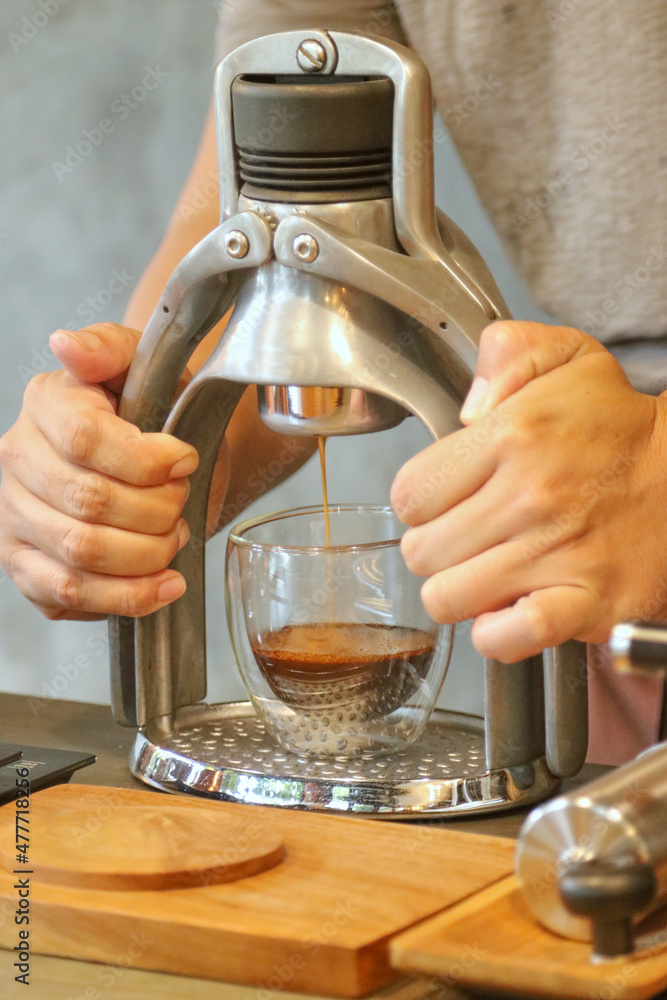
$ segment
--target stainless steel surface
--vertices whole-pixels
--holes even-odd
[[[609,646],[613,656],[616,670],[621,673],[653,675],[667,672],[667,625],[659,623],[641,622],[621,623],[613,628],[609,641]]]
[[[292,246],[292,250],[295,256],[303,262],[309,263],[315,260],[319,254],[319,246],[314,238],[307,234],[301,234],[294,239]]]
[[[134,622],[122,619],[112,624],[112,687],[116,718],[125,724],[169,727],[177,714],[205,698],[206,668],[204,570],[206,509],[211,479],[222,436],[246,384],[262,385],[262,416],[275,428],[303,434],[308,421],[311,433],[358,433],[393,425],[409,412],[417,416],[436,439],[459,427],[458,407],[471,382],[480,334],[489,321],[509,314],[483,259],[460,230],[434,208],[433,196],[431,92],[427,68],[412,51],[387,40],[346,32],[286,32],[249,42],[228,56],[217,69],[215,97],[222,225],[197,246],[174,272],[139,344],[121,403],[121,415],[147,430],[166,430],[195,445],[201,456],[184,514],[191,528],[191,541],[171,564],[185,575],[188,587],[183,598],[163,610]],[[302,74],[300,61],[326,75],[385,77],[393,82],[392,198],[333,204],[257,204],[239,196],[231,105],[231,84],[238,74]],[[501,696],[490,695],[489,746],[510,747],[515,737],[513,715],[525,722],[515,760],[533,747],[536,756],[519,762],[520,769],[543,768],[535,709],[542,682],[540,669],[515,686],[511,713],[505,712]],[[220,342],[172,408],[179,377],[194,347],[233,303],[235,309]],[[569,739],[561,712],[552,728],[552,748]],[[510,798],[514,785],[498,780],[497,785]],[[545,793],[552,780],[528,783]],[[498,665],[497,689],[501,691],[504,665]],[[493,796],[482,808],[495,808]]]
[[[468,388],[475,365],[479,337],[484,327],[500,316],[478,302],[478,294],[450,254],[442,247],[442,256],[447,258],[447,266],[439,259],[413,258],[351,234],[323,219],[306,213],[285,217],[277,228],[274,239],[275,256],[279,263],[312,274],[334,278],[340,285],[350,285],[391,305],[416,321],[435,336],[425,336],[444,357],[440,365],[452,387],[455,398],[460,401]],[[309,235],[319,246],[319,253],[311,262],[294,255],[294,241]]]
[[[518,765],[543,756],[545,748],[545,722],[544,695],[541,673],[541,657],[535,657],[508,665],[496,660],[485,660],[484,671],[485,716],[486,724],[486,763],[489,768]]]
[[[303,41],[299,46],[297,52],[297,61],[300,68],[306,73],[317,73],[325,69],[327,61],[327,53],[324,45],[316,39],[308,39]]]
[[[545,704],[549,707],[546,716],[546,759],[551,772],[561,777],[570,777],[580,770],[586,758],[588,743],[588,677],[586,644],[571,640],[554,649],[548,649],[543,652]]]
[[[636,626],[632,623],[621,623],[613,628],[609,641],[609,646],[613,657],[616,670],[622,673],[632,673],[634,669],[630,657],[630,652],[635,631]]]
[[[393,195],[396,206],[396,229],[400,243],[407,253],[416,255],[427,247],[437,258],[439,243],[435,222],[432,150],[432,100],[429,74],[423,62],[409,49],[387,39],[365,36],[358,33],[318,30],[285,32],[251,41],[235,50],[220,63],[216,73],[215,100],[221,197],[221,218],[226,219],[236,213],[239,190],[232,129],[231,85],[236,76],[243,74],[285,75],[299,73],[298,52],[303,41],[319,43],[328,54],[327,63],[322,72],[329,74],[335,71],[342,76],[375,76],[391,78],[394,87]],[[415,169],[412,157],[418,157],[419,168]]]
[[[327,436],[346,435],[388,429],[401,423],[408,414],[402,406],[385,397],[356,388],[317,386],[261,386],[257,387],[259,412],[262,420],[276,432],[308,436],[319,435]]]
[[[567,911],[558,891],[560,877],[573,863],[590,859],[608,860],[623,857],[653,864],[658,883],[658,892],[652,910],[667,898],[667,744],[662,743],[648,750],[634,760],[575,792],[560,796],[533,810],[521,831],[517,856],[517,873],[527,905],[538,920],[548,928],[563,936],[580,940],[591,940],[589,921],[574,916]]]
[[[235,259],[241,259],[247,256],[249,249],[249,242],[247,236],[241,230],[232,230],[226,234],[225,243],[225,247],[229,256]]]
[[[18,744],[25,743],[64,749],[82,749],[96,755],[96,764],[73,775],[72,782],[123,788],[142,788],[142,783],[133,776],[128,766],[128,758],[136,741],[136,731],[116,725],[108,705],[95,704],[5,693],[0,700],[0,730],[5,740]],[[483,812],[446,820],[449,828],[517,839],[524,816],[519,809],[488,814]],[[610,770],[601,766],[587,764],[576,779],[564,782],[564,788],[575,788]]]
[[[206,375],[224,371],[226,377],[260,384],[260,412],[265,423],[277,432],[336,435],[374,431],[397,425],[408,414],[403,397],[420,377],[423,392],[449,430],[458,426],[458,409],[444,387],[421,373],[440,363],[435,350],[424,341],[425,330],[380,299],[324,275],[308,274],[274,260],[247,275],[240,285],[224,341],[211,358]],[[373,244],[381,244],[398,254],[390,199],[303,206],[295,215],[293,205],[257,202],[241,197],[240,208],[267,213],[277,225],[274,240],[285,221],[293,221],[297,229],[289,244],[293,262],[292,244],[301,238],[300,227],[313,212]]]
[[[169,733],[152,724],[139,731],[131,759],[132,772],[147,783],[171,791],[192,791],[212,797],[275,806],[359,814],[390,819],[458,816],[525,805],[541,799],[559,786],[541,759],[517,768],[485,769],[483,720],[470,716],[436,710],[419,742],[411,748],[383,757],[368,755],[350,759],[315,760],[286,753],[270,740],[248,702],[200,707],[180,712]]]

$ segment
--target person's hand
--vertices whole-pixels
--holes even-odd
[[[57,331],[49,341],[64,370],[35,376],[27,386],[21,413],[15,425],[0,439],[0,564],[21,590],[49,619],[89,619],[111,614],[143,616],[178,598],[186,588],[181,574],[165,568],[190,537],[181,513],[189,491],[188,476],[198,465],[196,449],[165,433],[143,433],[116,415],[117,400],[140,334],[113,324],[97,324],[78,332]]]
[[[390,499],[399,518],[410,527],[401,544],[406,563],[413,572],[428,577],[422,592],[425,607],[434,619],[447,624],[474,618],[472,640],[483,655],[510,663],[572,638],[593,642],[605,642],[614,623],[627,618],[667,619],[667,400],[636,393],[613,357],[596,341],[575,329],[505,321],[491,325],[483,334],[475,380],[461,414],[467,426],[417,454],[397,473]]]

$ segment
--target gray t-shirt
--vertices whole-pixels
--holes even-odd
[[[430,69],[437,106],[484,205],[507,250],[527,282],[537,303],[565,323],[584,329],[605,343],[667,336],[667,150],[667,4],[662,0],[602,3],[598,0],[395,0],[224,0],[220,3],[219,56],[256,35],[294,28],[319,26],[385,35],[408,44],[424,59]]]

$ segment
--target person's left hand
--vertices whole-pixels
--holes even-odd
[[[421,591],[427,612],[438,622],[451,623],[474,618],[472,640],[480,653],[510,663],[572,638],[593,642],[605,642],[614,623],[627,618],[667,618],[667,400],[635,392],[615,359],[596,340],[572,328],[504,321],[489,326],[482,336],[476,377],[461,414],[466,427],[426,448],[402,467],[392,485],[391,502],[399,518],[410,527],[401,543],[404,557],[411,571],[429,578]]]

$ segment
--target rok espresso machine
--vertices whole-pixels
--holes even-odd
[[[509,313],[482,258],[459,228],[434,207],[431,88],[427,68],[409,49],[384,39],[347,32],[315,30],[282,33],[246,43],[220,62],[214,84],[222,222],[177,266],[145,330],[127,379],[119,413],[144,430],[165,430],[196,446],[201,459],[184,512],[193,537],[172,564],[187,578],[187,593],[172,605],[142,619],[111,621],[113,709],[117,722],[140,729],[130,764],[135,775],[153,786],[248,802],[396,817],[458,814],[541,800],[582,765],[587,746],[586,649],[575,641],[518,664],[485,663],[485,719],[436,710],[417,745],[388,757],[322,762],[289,755],[270,742],[249,704],[207,705],[204,570],[205,521],[212,470],[229,420],[246,385],[257,385],[261,418],[277,431],[316,435],[344,435],[390,428],[414,413],[436,439],[458,427],[458,408],[470,384],[482,329]],[[217,347],[175,403],[180,376],[194,348],[233,304],[235,310]]]

